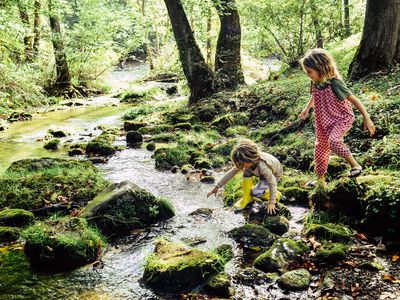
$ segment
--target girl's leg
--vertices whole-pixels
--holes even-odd
[[[353,169],[356,168],[361,168],[360,164],[355,160],[349,149],[344,143],[343,138],[344,136],[351,127],[352,123],[340,123],[335,125],[332,129],[329,134],[329,141],[330,149],[336,154],[346,159],[346,160],[350,165]]]
[[[328,139],[328,137],[324,134],[318,130],[317,129],[315,148],[314,152],[315,164],[315,168],[317,175],[318,181],[323,182],[325,182],[325,174],[327,173],[327,169],[329,160],[330,150]]]

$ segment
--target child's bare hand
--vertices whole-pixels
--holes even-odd
[[[276,208],[275,203],[268,203],[266,209],[268,214],[276,214]]]
[[[368,130],[370,133],[371,138],[375,133],[376,128],[374,124],[370,118],[369,117],[365,119],[364,120],[364,130]]]
[[[308,109],[304,109],[299,115],[300,118],[304,120],[307,119],[309,112],[309,110]]]
[[[216,196],[219,190],[219,187],[216,186],[212,189],[214,190],[212,190],[207,194],[207,198],[213,194]]]

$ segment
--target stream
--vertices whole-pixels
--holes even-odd
[[[226,265],[226,272],[232,276],[242,265],[242,250],[233,239],[228,236],[227,232],[234,228],[246,224],[243,215],[223,206],[223,201],[217,197],[206,197],[207,192],[211,189],[212,185],[200,183],[198,178],[189,178],[181,173],[162,172],[155,169],[155,162],[151,157],[152,153],[143,148],[136,149],[126,148],[112,157],[104,164],[97,165],[107,179],[113,182],[128,180],[158,196],[169,198],[176,209],[176,216],[170,220],[155,225],[148,230],[135,232],[130,236],[109,245],[102,257],[100,262],[65,273],[50,274],[36,273],[30,270],[16,274],[15,284],[11,290],[0,291],[0,299],[177,299],[177,296],[157,295],[150,289],[141,283],[145,259],[153,250],[155,240],[162,238],[177,242],[198,242],[197,248],[211,250],[223,244],[230,244],[233,248],[236,257]],[[32,120],[10,124],[8,129],[0,134],[0,173],[4,171],[13,161],[26,158],[43,157],[66,157],[66,150],[51,152],[43,149],[44,138],[49,128],[66,128],[72,134],[62,139],[62,143],[72,143],[78,140],[88,140],[101,133],[99,125],[122,126],[121,116],[132,106],[117,103],[115,98],[101,96],[88,101],[89,105],[42,113],[34,116]],[[255,287],[232,284],[236,291],[234,299],[309,299],[306,292],[285,292],[279,289],[276,284],[261,284]],[[110,78],[124,89],[126,82],[135,78],[142,69],[128,71],[114,72]],[[301,230],[300,221],[307,209],[302,207],[290,206],[293,217],[290,223],[290,229]],[[189,215],[198,208],[212,208],[212,215]],[[116,143],[125,145],[125,138],[121,137]],[[216,179],[224,174],[216,173]]]

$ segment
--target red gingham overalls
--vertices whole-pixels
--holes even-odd
[[[316,138],[314,155],[315,159],[316,172],[318,175],[322,175],[326,174],[331,151],[340,156],[345,157],[350,156],[350,151],[343,141],[343,138],[346,133],[351,127],[354,120],[354,114],[352,108],[352,104],[347,100],[339,100],[334,93],[330,84],[329,86],[320,90],[315,87],[315,83],[312,86],[312,96],[314,100],[314,106]]]

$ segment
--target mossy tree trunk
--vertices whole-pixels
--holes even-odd
[[[30,31],[31,31],[29,16],[27,9],[23,1],[19,0],[18,1],[18,7],[20,18],[22,22],[27,30],[27,31],[24,36],[25,57],[26,61],[31,62],[33,58],[33,48],[32,50],[33,44],[33,39],[32,35]]]
[[[33,56],[38,58],[40,40],[41,36],[40,27],[41,22],[40,15],[41,5],[41,1],[39,0],[35,0],[34,5],[34,24],[33,31],[34,35],[33,48]]]
[[[196,103],[201,99],[210,95],[214,92],[213,83],[213,76],[212,72],[206,63],[198,45],[197,44],[180,0],[164,0],[166,5],[177,45],[183,69],[191,94],[189,98],[189,105]]]
[[[147,29],[145,29],[145,42],[144,40],[146,54],[147,62],[148,60],[150,70],[152,70],[154,69],[154,65],[153,60],[152,51],[149,40],[149,34]],[[144,18],[145,16],[145,8],[146,0],[142,0],[141,5],[141,12],[143,16]]]
[[[71,90],[71,76],[69,70],[67,59],[64,48],[59,17],[56,11],[53,0],[48,0],[50,26],[52,34],[52,41],[54,52],[56,68],[56,78],[55,87],[60,90]]]
[[[241,65],[241,57],[240,53],[241,45],[241,31],[240,20],[236,5],[235,0],[219,0],[214,2],[220,19],[221,25],[216,50],[215,61],[216,89],[234,88],[238,85],[244,83],[244,78]]]
[[[366,12],[362,37],[359,47],[349,69],[349,80],[357,80],[371,73],[391,69],[398,61],[398,44],[400,32],[400,0],[367,0]]]

